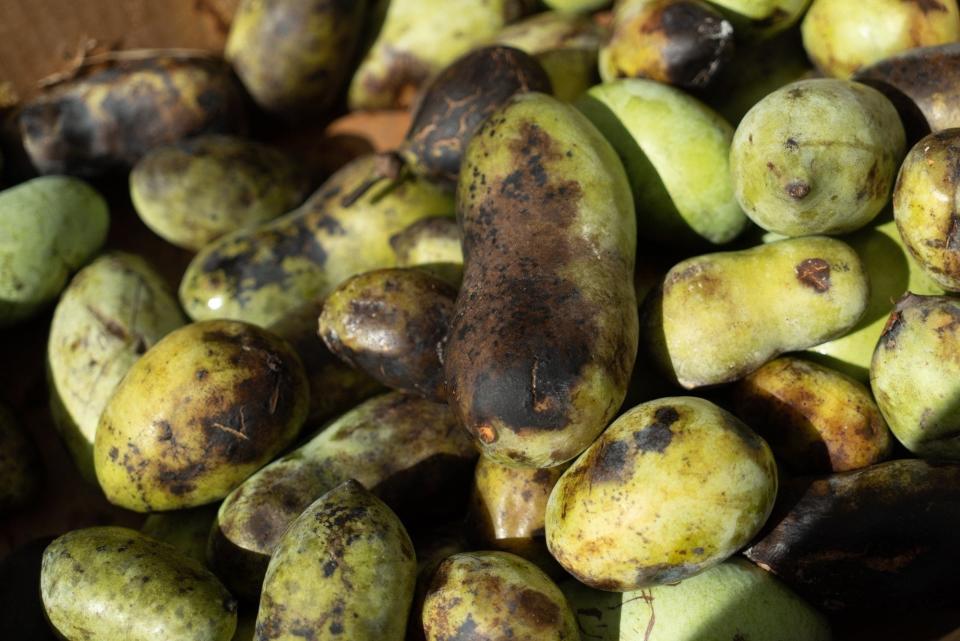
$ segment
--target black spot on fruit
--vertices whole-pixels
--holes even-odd
[[[655,413],[655,421],[643,429],[633,433],[635,443],[640,451],[663,453],[674,437],[670,426],[679,420],[679,415],[674,407],[661,407]]]
[[[601,444],[589,469],[590,479],[594,482],[607,482],[620,480],[622,472],[627,463],[627,458],[629,450],[629,444],[623,441],[613,441],[613,442]]]
[[[803,261],[795,267],[795,274],[798,281],[818,293],[822,293],[827,292],[831,286],[830,276],[832,272],[828,262],[819,258],[811,258]]]

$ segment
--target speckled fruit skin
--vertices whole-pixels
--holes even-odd
[[[451,556],[438,566],[424,601],[422,620],[427,641],[443,641],[455,639],[509,639],[517,641],[579,641],[580,637],[574,616],[562,592],[544,573],[529,561],[505,552],[468,552]]]
[[[851,3],[846,0],[814,0],[802,23],[802,31],[805,47],[811,59],[826,75],[847,79],[861,68],[900,52],[919,47],[949,43],[960,39],[960,14],[956,0],[872,0]]]
[[[866,308],[869,291],[868,278],[858,255],[844,242],[823,236],[783,240],[741,251],[710,254],[685,260],[670,269],[660,290],[649,297],[643,313],[642,341],[661,368],[687,390],[729,382],[742,378],[781,353],[805,349],[834,338],[855,326]]]
[[[694,89],[706,88],[729,61],[734,49],[734,29],[715,8],[701,0],[622,0],[615,5],[611,37],[600,50],[599,65],[601,77],[606,83],[621,78],[645,78],[672,85]]]
[[[660,586],[621,594],[597,591],[570,579],[560,584],[574,611],[584,639],[599,641],[773,641],[831,641],[832,635],[829,624],[823,616],[773,576],[743,558],[733,557],[725,562],[677,584]]]
[[[706,400],[690,397],[669,397],[639,405],[618,418],[562,476],[551,493],[546,512],[546,534],[549,551],[566,570],[583,583],[599,589],[622,592],[683,580],[714,566],[734,554],[757,534],[772,510],[778,486],[776,463],[767,444],[736,417]]]
[[[625,79],[596,86],[576,102],[577,106],[600,130],[616,150],[625,167],[633,190],[638,220],[638,236],[675,247],[731,242],[749,222],[735,199],[729,171],[730,146],[734,131],[730,124],[708,107],[680,90],[650,80]]]
[[[346,280],[326,299],[319,321],[318,333],[330,350],[346,361],[391,388],[414,393],[437,402],[445,402],[447,397],[440,348],[446,337],[457,293],[454,287],[422,270],[397,268],[367,272]]]
[[[456,421],[448,407],[413,396],[396,392],[375,397],[341,416],[303,446],[262,469],[232,492],[222,503],[210,542],[209,555],[212,566],[236,595],[255,601],[267,562],[285,529],[309,504],[341,482],[354,478],[379,496],[407,519],[442,520],[462,510],[472,476],[472,464],[478,455],[471,440]]]
[[[287,343],[258,327],[234,321],[206,321],[187,325],[167,335],[132,366],[105,408],[96,431],[94,460],[97,477],[108,500],[122,507],[143,512],[190,508],[221,499],[293,441],[306,417],[308,406],[308,386],[302,364]]]
[[[909,294],[898,302],[876,347],[870,371],[871,385],[879,407],[897,439],[914,454],[926,458],[960,460],[960,413],[956,401],[960,387],[957,382],[960,373],[960,300],[944,296],[918,296]]]
[[[388,239],[414,222],[424,218],[454,215],[453,199],[440,188],[408,175],[402,176],[396,181],[378,181],[370,188],[370,181],[381,174],[382,156],[370,155],[351,162],[337,172],[299,208],[263,226],[230,234],[205,247],[189,265],[180,284],[179,296],[186,313],[195,320],[229,318],[267,326],[306,301],[324,297],[347,277],[370,270],[395,266],[396,259]]]
[[[71,273],[79,268],[93,256],[106,239],[109,217],[106,202],[95,190],[81,180],[62,176],[48,176],[34,179],[0,192],[0,306],[0,329],[28,319],[57,297],[66,284]]]
[[[942,294],[943,290],[923,271],[905,248],[894,221],[888,220],[881,224],[864,228],[843,238],[859,255],[869,276],[870,294],[866,312],[854,328],[840,337],[809,349],[807,353],[817,360],[863,382],[869,381],[869,369],[874,350],[886,324],[895,301],[908,291],[918,294]]]
[[[95,527],[70,532],[53,541],[44,552],[41,573],[41,593],[47,617],[55,630],[69,641],[154,641],[158,639],[180,639],[194,641],[230,641],[236,626],[236,602],[214,575],[196,561],[183,556],[171,546],[129,529],[118,527]]]
[[[518,94],[489,120],[469,144],[457,194],[465,262],[464,278],[443,356],[450,403],[463,425],[475,436],[488,456],[507,464],[551,468],[573,458],[598,435],[623,401],[636,353],[637,309],[632,277],[636,252],[635,216],[627,179],[613,149],[585,117],[572,107],[541,93]]]
[[[956,212],[960,197],[960,129],[949,129],[928,136],[918,142],[906,157],[900,170],[893,198],[895,220],[903,243],[926,274],[945,290],[953,292],[960,291],[960,215]]]
[[[407,107],[412,97],[428,80],[462,55],[492,39],[504,26],[531,12],[537,4],[531,0],[391,0],[382,26],[377,37],[353,76],[348,93],[348,105],[351,111]]]
[[[306,177],[292,160],[276,149],[240,138],[217,135],[208,135],[153,149],[137,163],[130,174],[131,198],[139,216],[150,229],[169,242],[183,248],[196,251],[227,233],[264,223],[289,211],[302,202],[307,193]]]
[[[23,146],[36,169],[43,174],[66,174],[91,176],[127,170],[151,149],[189,137],[215,133],[242,134],[246,131],[246,107],[243,91],[228,64],[217,56],[160,50],[130,50],[117,53],[106,65],[90,65],[68,79],[54,85],[23,105],[18,120]]]
[[[499,550],[513,553],[530,561],[552,576],[562,575],[547,550],[545,540],[545,514],[547,501],[552,490],[567,466],[544,469],[513,467],[501,464],[485,456],[481,456],[476,467],[469,507],[467,528],[472,539],[480,549]]]
[[[410,127],[399,152],[409,167],[417,174],[452,191],[456,188],[464,153],[468,142],[484,122],[513,95],[532,91],[551,93],[551,80],[537,60],[521,50],[509,46],[495,45],[476,49],[455,60],[432,79],[417,102]]]
[[[352,479],[336,487],[308,507],[288,528],[271,558],[264,584],[256,626],[255,641],[333,640],[370,641],[403,641],[409,609],[413,600],[416,576],[416,561],[412,542],[397,516],[382,502]]]
[[[292,121],[322,117],[340,97],[349,77],[362,38],[369,3],[365,0],[287,0],[280,2],[269,0],[243,0],[239,5],[233,18],[224,54],[257,104],[266,111]]]
[[[496,42],[522,50],[535,57],[549,76],[554,96],[565,102],[572,102],[599,80],[597,64],[599,48],[607,36],[606,30],[587,15],[549,11],[536,14],[506,27],[497,34]]]
[[[888,202],[898,166],[905,150],[905,131],[896,110],[890,101],[877,90],[853,81],[830,79],[810,79],[791,83],[765,97],[746,114],[735,132],[730,154],[730,164],[737,198],[747,215],[763,229],[788,236],[847,233],[862,227],[874,219]]]
[[[47,345],[47,359],[51,412],[57,427],[76,465],[87,480],[96,483],[93,459],[93,451],[96,429],[103,411],[119,383],[133,364],[165,335],[187,322],[165,280],[146,261],[134,255],[114,251],[97,259],[78,273],[64,291],[54,312]]]
[[[29,506],[36,496],[40,487],[43,472],[37,450],[24,432],[12,413],[4,406],[0,404],[0,514],[16,508]]]
[[[869,390],[862,384],[834,370],[796,357],[782,357],[768,363],[739,382],[734,390],[734,402],[737,415],[766,439],[780,462],[786,464],[795,474],[808,475],[846,471],[866,467],[886,460],[892,454],[893,438]]]

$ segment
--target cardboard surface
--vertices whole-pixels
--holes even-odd
[[[227,35],[231,18],[240,0],[0,0],[0,85],[6,80],[21,99],[36,93],[38,80],[69,69],[83,59],[85,54],[123,49],[176,47],[221,51]]]

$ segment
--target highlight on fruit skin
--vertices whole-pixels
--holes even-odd
[[[699,0],[622,0],[615,7],[611,37],[600,50],[599,61],[601,77],[606,83],[621,78],[645,78],[685,88],[698,89],[708,87],[729,61],[734,51],[734,28],[713,6]]]
[[[847,0],[814,0],[803,20],[801,29],[806,50],[813,63],[826,75],[842,79],[849,78],[860,69],[894,54],[920,47],[951,43],[960,39],[960,11],[956,0],[872,0],[868,2],[851,2]]]

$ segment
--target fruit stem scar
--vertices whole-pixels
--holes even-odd
[[[485,444],[490,444],[496,441],[497,435],[493,427],[488,425],[482,425],[478,427],[477,431],[479,439]]]

